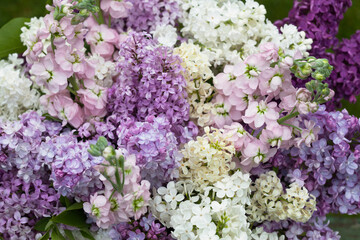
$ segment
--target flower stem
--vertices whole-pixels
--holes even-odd
[[[296,112],[290,113],[290,114],[283,117],[277,120],[277,121],[280,125],[282,124],[286,121],[299,115],[301,114],[297,111]]]
[[[100,7],[100,0],[96,0],[96,4],[99,8],[98,17],[98,21],[99,25],[103,24],[105,23],[102,11]]]

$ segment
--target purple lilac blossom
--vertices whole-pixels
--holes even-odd
[[[115,19],[112,25],[120,32],[127,31],[131,29],[137,32],[145,31],[148,32],[155,30],[156,26],[161,25],[175,25],[177,19],[181,16],[180,7],[176,0],[146,0],[148,1],[140,0],[129,0],[134,6],[129,10],[129,14],[127,18],[123,19]]]
[[[328,239],[335,240],[340,240],[340,235],[328,227],[329,222],[327,222],[325,217],[312,217],[308,222],[304,223],[290,221],[270,222],[266,222],[260,225],[265,231],[270,232],[280,231],[281,232],[285,232],[286,239],[293,240],[330,240]]]
[[[28,182],[37,178],[36,172],[42,170],[43,161],[38,158],[40,148],[39,148],[43,141],[48,137],[53,136],[58,134],[62,128],[60,123],[53,122],[45,120],[37,112],[31,111],[21,115],[19,121],[9,122],[0,122],[0,169],[7,171],[16,168],[18,169],[17,176]],[[1,160],[5,157],[6,161]]]
[[[267,163],[260,168],[271,169],[274,167],[279,169],[278,176],[286,182],[302,182],[305,187],[316,197],[317,205],[317,210],[313,215],[320,216],[324,216],[329,213],[356,214],[360,213],[360,153],[360,147],[358,144],[360,137],[360,126],[359,119],[348,114],[346,110],[334,112],[326,112],[324,106],[321,106],[318,112],[309,115],[305,118],[315,121],[317,125],[321,127],[319,135],[319,140],[313,143],[311,147],[301,146],[301,148],[294,148],[279,152]]]
[[[352,101],[356,101],[356,97],[360,92],[360,87],[359,54],[359,33],[354,34],[349,40],[344,40],[340,44],[336,37],[340,22],[343,18],[345,12],[352,4],[352,0],[294,0],[294,4],[293,8],[289,13],[288,17],[280,21],[274,23],[280,27],[286,24],[292,24],[298,27],[299,30],[305,32],[307,38],[313,38],[312,49],[309,51],[310,55],[319,58],[327,58],[329,62],[334,68],[334,70],[329,78],[325,80],[329,85],[329,87],[335,91],[335,96],[331,101],[327,103],[328,109],[332,110],[340,106],[340,101],[344,98]],[[293,78],[293,81],[296,86],[303,87],[307,81]],[[330,49],[334,52],[327,51]]]
[[[1,169],[0,170],[0,237],[7,239],[16,239],[31,240],[35,239],[36,231],[32,229],[37,221],[44,217],[49,217],[62,211],[62,209],[59,202],[60,194],[56,192],[54,188],[50,187],[51,183],[48,179],[48,172],[36,172],[36,180],[29,182],[24,181],[22,178],[17,177],[17,170],[14,168],[7,172]]]
[[[117,144],[120,148],[125,148],[131,154],[136,154],[137,164],[140,168],[142,178],[148,180],[154,187],[160,187],[162,183],[167,182],[174,178],[178,178],[178,169],[182,156],[178,151],[177,147],[178,143],[175,136],[171,131],[171,126],[168,120],[164,117],[155,118],[150,116],[145,119],[145,122],[136,122],[132,120],[129,120],[120,125],[117,130],[118,141]]]
[[[153,217],[151,213],[147,216],[145,216],[138,220],[128,223],[123,223],[116,226],[110,230],[110,237],[114,240],[143,239],[166,240],[174,240],[167,231],[166,227],[165,227]]]
[[[172,130],[181,142],[187,142],[197,132],[196,125],[189,123],[189,104],[187,100],[186,81],[183,75],[184,70],[181,65],[181,58],[171,54],[170,48],[159,46],[155,40],[151,39],[151,36],[145,33],[134,33],[134,31],[120,47],[118,68],[119,74],[116,82],[108,91],[108,98],[107,111],[113,115],[107,116],[115,120],[116,127],[122,122],[132,118],[136,121],[143,121],[149,116],[163,116],[170,122]]]
[[[51,172],[50,179],[53,181],[54,187],[58,191],[64,196],[73,197],[86,201],[92,193],[101,188],[102,184],[99,178],[100,173],[92,168],[103,161],[103,157],[94,157],[87,152],[90,146],[90,142],[84,142],[78,141],[75,135],[71,132],[65,132],[58,136],[52,138],[48,138],[47,141],[41,144],[39,157],[48,165],[50,166]]]

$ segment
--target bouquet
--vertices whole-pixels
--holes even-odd
[[[13,20],[0,29],[1,35],[6,31],[19,41],[19,52],[6,47],[0,68],[0,239],[72,240],[76,239],[129,240],[227,240],[340,239],[340,235],[328,227],[327,214],[360,214],[360,120],[347,112],[334,110],[343,97],[352,100],[360,93],[356,77],[359,72],[356,36],[341,43],[334,39],[340,19],[351,1],[295,1],[289,17],[274,24],[266,18],[266,8],[253,0],[54,0],[45,6],[48,12],[45,17]],[[304,24],[305,12],[313,17]],[[334,53],[326,52],[331,46],[336,49]],[[323,12],[324,7],[337,10]],[[318,30],[326,29],[326,34],[319,34]]]

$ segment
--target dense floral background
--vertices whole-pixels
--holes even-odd
[[[46,12],[44,7],[47,1],[45,0],[1,0],[0,15],[0,27],[14,17],[24,17],[43,16]],[[357,239],[360,234],[360,216],[355,215],[353,216],[329,216],[331,219],[331,227],[335,230],[339,231],[343,239],[347,240]],[[336,38],[339,40],[346,38],[350,39],[356,31],[360,29],[360,0],[353,0],[353,5],[346,11],[344,18],[340,23],[339,31]],[[289,11],[293,8],[293,0],[257,0],[259,3],[264,4],[268,12],[267,17],[272,21],[281,26],[282,22],[276,22],[276,20],[283,19],[289,15]],[[358,99],[357,103],[351,103],[345,100],[341,101],[342,107],[347,109],[351,115],[354,115],[360,118],[360,95],[356,98]],[[294,24],[300,26],[299,22],[302,16],[293,16],[292,18],[283,20],[284,22]],[[326,19],[326,13],[318,12],[317,17]],[[128,127],[131,131],[135,129],[134,123],[129,123]],[[346,53],[350,49],[344,48],[340,49],[337,49],[337,51]],[[350,41],[360,41],[358,36],[355,40],[354,36]],[[327,48],[323,52],[331,52]],[[331,48],[333,44],[329,43],[329,48]],[[339,105],[334,104],[333,107],[337,107]],[[325,0],[317,0],[320,1],[327,1]],[[317,51],[315,48],[313,51]],[[139,136],[134,136],[134,138]]]

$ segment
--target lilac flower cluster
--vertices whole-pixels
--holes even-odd
[[[17,171],[14,167],[12,170],[7,172],[1,169],[0,170],[0,238],[7,239],[35,239],[36,231],[33,230],[33,227],[38,220],[43,217],[48,217],[58,213],[63,209],[59,207],[59,200],[60,194],[56,192],[54,188],[50,187],[50,183],[46,177],[47,173],[36,174],[37,179],[30,182],[27,182],[22,179],[17,177]]]
[[[288,16],[284,19],[275,23],[276,25],[281,26],[285,24],[292,24],[298,27],[299,30],[306,32],[307,37],[313,39],[312,49],[309,54],[318,57],[324,57],[326,49],[331,48],[337,44],[336,36],[338,32],[338,27],[340,22],[343,18],[345,11],[352,5],[351,0],[301,0],[294,0],[294,5]]]
[[[304,1],[295,0],[293,8],[289,13],[288,17],[275,23],[279,27],[285,24],[293,24],[298,26],[299,30],[305,31],[308,37],[313,39],[312,49],[310,55],[321,58],[329,58],[329,63],[333,66],[335,70],[332,74],[329,79],[325,80],[329,85],[329,87],[335,90],[336,95],[327,105],[330,110],[340,106],[340,100],[344,98],[354,102],[356,101],[356,97],[360,92],[360,80],[359,61],[359,32],[355,34],[348,40],[344,40],[340,44],[336,37],[338,30],[339,24],[343,17],[345,12],[352,4],[351,0],[302,0]],[[305,82],[298,79],[292,79],[299,86],[304,86]],[[326,50],[333,49],[332,53]]]
[[[48,137],[59,134],[61,127],[61,123],[51,122],[46,120],[37,113],[33,111],[21,115],[19,121],[7,122],[0,123],[0,169],[7,171],[15,168],[18,169],[17,176],[22,178],[26,183],[38,177],[34,174],[42,169],[43,162],[38,157],[41,143]]]
[[[327,239],[336,240],[341,239],[337,232],[335,232],[327,226],[330,223],[326,222],[326,217],[314,217],[307,222],[303,223],[290,221],[272,222],[267,222],[261,225],[265,231],[270,232],[278,231],[281,232],[285,232],[286,239],[293,240],[300,240],[298,239],[307,240],[329,240]]]
[[[89,142],[79,142],[76,137],[71,132],[67,132],[52,138],[48,138],[46,142],[42,143],[40,147],[40,158],[51,167],[51,174],[50,178],[53,182],[54,188],[64,196],[71,196],[83,200],[83,201],[88,200],[90,194],[102,187],[102,183],[99,179],[99,173],[92,167],[100,164],[104,160],[100,157],[94,157],[89,154],[88,151],[90,144]]]
[[[142,178],[148,180],[153,186],[158,187],[163,183],[167,182],[174,178],[177,178],[179,174],[177,169],[182,158],[182,154],[179,153],[177,148],[178,144],[175,135],[170,131],[171,126],[168,120],[164,117],[154,118],[152,115],[146,118],[144,122],[136,122],[132,119],[122,123],[116,130],[118,138],[117,146],[126,148],[129,154],[136,154],[137,164],[140,168]]]
[[[149,32],[155,30],[156,26],[161,25],[175,25],[175,21],[181,16],[180,8],[176,0],[149,0],[145,1],[141,0],[129,0],[128,2],[132,3],[133,7],[129,10],[128,17],[124,19],[116,19],[113,25],[119,32],[126,31],[131,29],[135,31],[140,32],[144,31]]]
[[[278,176],[289,182],[295,182],[306,187],[316,198],[317,204],[317,210],[315,214],[318,216],[324,216],[329,213],[356,214],[360,212],[360,185],[359,181],[360,177],[360,147],[358,143],[360,135],[360,126],[359,119],[348,114],[346,110],[339,112],[326,112],[323,106],[316,114],[310,114],[307,118],[315,122],[322,129],[319,133],[319,140],[313,143],[311,147],[303,145],[299,148],[293,148],[289,150],[278,152],[276,156],[270,160],[268,165],[263,167],[275,167],[279,169]]]
[[[336,90],[336,99],[340,100],[344,98],[349,100],[352,102],[356,102],[356,96],[360,95],[360,31],[358,31],[348,39],[344,39],[334,50],[334,54],[329,54],[330,59],[331,63],[334,67],[334,70],[329,80],[332,88]]]
[[[147,216],[144,216],[139,220],[128,223],[123,223],[116,226],[110,231],[110,237],[114,240],[142,240],[146,239],[161,240],[174,240],[166,231],[166,227],[162,226],[159,222],[155,220],[151,213]]]
[[[145,33],[136,33],[134,32],[129,34],[128,39],[121,45],[119,54],[120,58],[118,65],[119,76],[116,82],[108,91],[108,98],[107,111],[116,116],[118,122],[121,120],[134,119],[137,121],[144,121],[148,115],[157,117],[162,116],[166,117],[172,126],[172,130],[177,132],[177,137],[183,133],[184,126],[189,120],[189,104],[187,100],[186,81],[183,75],[185,70],[182,68],[180,58],[172,54],[170,48],[162,46],[158,46],[156,41],[151,39],[151,36]]]

